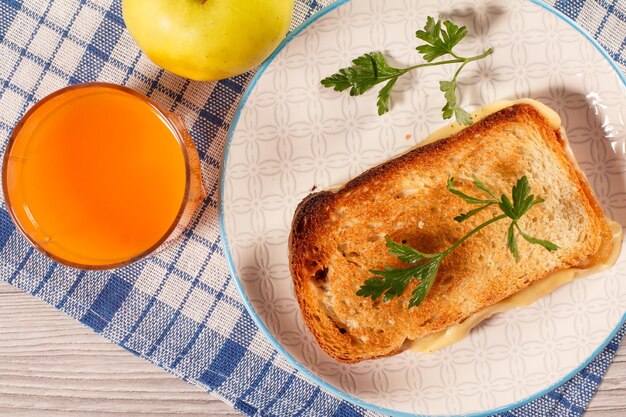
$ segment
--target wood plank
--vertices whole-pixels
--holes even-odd
[[[118,416],[208,416],[212,417],[241,416],[226,404],[196,387],[183,381],[102,338],[71,318],[31,296],[22,293],[4,282],[0,283],[0,416],[24,417],[45,416],[49,417]]]
[[[218,399],[112,344],[69,317],[31,296],[23,293],[0,281],[0,416],[23,417],[82,417],[86,415],[98,417],[127,416],[205,416],[214,417],[241,416],[238,412]],[[626,416],[626,346],[622,345],[599,390],[588,407],[585,417],[601,417]]]

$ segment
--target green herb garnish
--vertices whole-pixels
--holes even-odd
[[[523,232],[517,221],[535,205],[542,203],[544,199],[536,197],[530,193],[530,188],[527,177],[523,175],[512,188],[511,199],[504,194],[499,198],[479,180],[475,176],[473,182],[474,186],[485,194],[485,198],[473,197],[462,192],[454,187],[454,178],[448,178],[447,187],[450,192],[470,204],[478,207],[455,217],[454,221],[461,222],[465,221],[488,207],[497,205],[503,213],[495,216],[479,225],[462,237],[446,250],[433,254],[423,253],[405,244],[395,242],[390,238],[386,236],[386,245],[389,249],[389,253],[397,257],[400,261],[414,265],[403,268],[386,267],[382,270],[374,270],[368,271],[376,276],[365,281],[356,294],[365,297],[369,297],[375,300],[382,297],[384,301],[388,301],[403,294],[408,284],[414,279],[418,279],[419,283],[413,292],[409,302],[409,307],[414,307],[420,305],[432,287],[441,263],[445,257],[471,236],[491,224],[503,219],[511,219],[507,234],[506,241],[509,249],[518,262],[520,258],[516,240],[516,233],[531,244],[539,244],[549,251],[556,251],[559,247],[550,241],[535,238]]]
[[[321,80],[322,85],[340,92],[348,89],[351,96],[361,95],[377,84],[387,82],[378,93],[377,107],[379,116],[390,110],[390,93],[398,78],[408,72],[423,67],[451,64],[461,64],[455,73],[451,81],[440,81],[440,89],[444,94],[446,103],[442,110],[442,115],[445,120],[455,116],[456,121],[460,124],[468,125],[472,123],[472,116],[458,104],[456,95],[457,77],[464,66],[470,62],[482,59],[494,52],[491,48],[481,54],[471,57],[462,57],[453,52],[453,48],[468,34],[465,26],[460,27],[449,21],[442,22],[429,16],[424,29],[416,31],[416,37],[427,43],[416,47],[416,51],[423,55],[424,63],[401,69],[390,66],[381,52],[367,53],[353,60],[352,66],[341,69],[336,73]],[[448,54],[452,59],[434,62],[434,60]]]

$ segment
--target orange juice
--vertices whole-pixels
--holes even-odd
[[[3,171],[3,186],[6,200],[16,224],[34,245],[57,261],[81,268],[103,268],[121,266],[144,255],[159,246],[174,229],[183,214],[189,188],[188,156],[180,133],[164,112],[146,98],[127,88],[99,83],[70,87],[47,97],[31,109],[16,128],[6,150]]]

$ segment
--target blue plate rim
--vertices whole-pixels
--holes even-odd
[[[255,323],[263,333],[273,347],[298,371],[312,382],[338,398],[345,400],[353,404],[378,413],[386,414],[393,417],[438,417],[435,415],[418,415],[390,409],[370,403],[355,397],[326,382],[314,374],[287,352],[269,330],[252,305],[243,287],[243,283],[237,273],[231,253],[224,222],[224,202],[222,197],[224,193],[225,167],[228,160],[233,135],[244,107],[257,82],[274,59],[288,43],[316,20],[333,10],[349,2],[351,0],[339,0],[325,7],[312,16],[305,22],[289,33],[277,48],[258,69],[248,85],[234,114],[226,139],[220,172],[219,185],[219,205],[218,212],[221,240],[228,267],[243,301],[244,306]],[[462,415],[464,417],[486,417],[515,409],[546,395],[559,387],[576,375],[597,357],[611,341],[626,321],[626,312],[622,317],[620,322],[610,334],[586,360],[560,380],[548,387],[524,399],[489,411]],[[626,77],[603,47],[582,28],[570,18],[552,6],[540,0],[529,0],[529,1],[554,14],[575,29],[597,49],[608,62],[626,87]],[[441,417],[462,417],[446,415]]]

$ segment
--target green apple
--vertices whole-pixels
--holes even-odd
[[[122,0],[124,20],[131,35],[146,55],[157,65],[176,74],[195,80],[214,80],[226,78],[243,73],[257,66],[272,53],[284,37],[289,27],[293,8],[294,0]]]

